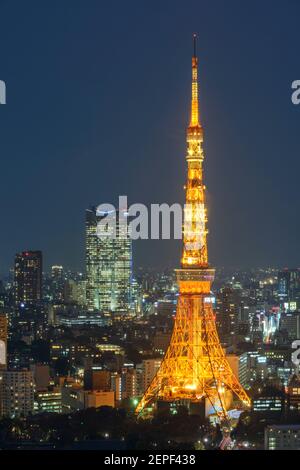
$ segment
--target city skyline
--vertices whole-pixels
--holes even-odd
[[[0,449],[9,452],[44,450],[43,458],[54,451],[93,450],[104,464],[201,464],[201,450],[300,450],[300,279],[298,174],[300,170],[298,131],[300,96],[297,60],[298,20],[300,5],[293,0],[283,6],[280,0],[250,3],[196,0],[141,3],[136,0],[103,5],[95,0],[54,3],[30,0],[16,10],[9,1],[0,2],[0,150],[2,158],[0,256]]]
[[[88,9],[78,0],[72,9],[65,6],[48,8],[46,16],[35,2],[19,9],[27,15],[26,25],[20,17],[13,20],[23,38],[22,44],[8,27],[14,11],[6,2],[0,6],[7,20],[0,33],[2,76],[7,86],[7,105],[0,107],[1,151],[5,177],[1,185],[2,215],[7,224],[0,236],[0,273],[6,274],[17,252],[27,250],[42,250],[46,269],[57,263],[75,270],[84,270],[84,210],[92,203],[115,202],[119,194],[127,194],[130,202],[163,203],[183,202],[184,194],[178,195],[177,188],[184,185],[184,130],[189,119],[185,104],[188,98],[188,78],[185,73],[192,31],[199,31],[199,63],[207,161],[205,175],[208,186],[208,204],[210,223],[209,243],[212,263],[217,266],[300,266],[298,251],[298,200],[297,196],[298,150],[297,130],[299,109],[291,103],[291,83],[297,76],[297,4],[290,10],[273,1],[272,8],[254,1],[246,19],[237,1],[226,7],[220,2],[213,6],[191,2],[195,18],[178,2],[172,2],[173,19],[169,17],[170,2],[159,7],[159,15],[145,6],[118,6],[127,21],[118,18],[105,24],[111,13],[111,7],[100,8],[94,1]],[[133,246],[135,266],[175,267],[180,253],[181,241],[137,241]],[[277,66],[284,53],[284,67]],[[240,22],[236,22],[233,12],[239,15]],[[152,31],[163,25],[155,35]],[[121,171],[115,172],[115,162]]]

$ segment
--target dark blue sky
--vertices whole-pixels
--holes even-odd
[[[209,212],[209,253],[212,264],[232,266],[285,265],[300,266],[300,208],[299,185],[300,159],[300,108],[291,104],[291,81],[300,79],[299,44],[300,1],[188,1],[126,1],[103,2],[91,0],[29,1],[0,0],[0,78],[7,84],[7,106],[0,106],[1,203],[0,272],[7,272],[16,251],[26,249],[43,249],[46,266],[61,263],[72,268],[82,268],[84,256],[84,209],[91,203],[116,202],[118,194],[127,194],[131,202],[182,202],[185,173],[185,128],[188,120],[190,93],[191,34],[196,31],[198,35],[201,112],[205,133],[206,160],[205,165]],[[153,241],[138,243],[135,250],[135,264],[161,267],[179,265],[179,243]]]

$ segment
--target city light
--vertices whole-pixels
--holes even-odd
[[[87,2],[76,0],[72,2],[48,2],[46,9],[34,2],[0,2],[1,29],[0,132],[1,175],[0,288],[0,448],[10,464],[57,465],[65,454],[69,467],[83,455],[84,465],[115,465],[126,468],[157,465],[206,467],[230,465],[243,467],[251,459],[271,467],[278,455],[270,450],[300,450],[300,252],[299,248],[300,90],[298,47],[300,3],[271,2],[178,2]]]

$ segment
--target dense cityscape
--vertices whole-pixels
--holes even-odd
[[[14,209],[3,215],[6,243],[0,244],[0,451],[14,451],[100,451],[105,452],[104,464],[123,464],[134,468],[138,463],[159,464],[194,464],[199,462],[204,451],[251,451],[300,450],[300,269],[296,252],[298,248],[297,224],[291,229],[288,212],[294,219],[297,209],[284,194],[276,202],[271,187],[282,193],[280,182],[288,180],[280,149],[280,165],[273,159],[261,181],[251,174],[243,148],[253,130],[243,139],[226,105],[216,119],[225,130],[223,137],[211,127],[210,105],[206,105],[207,82],[203,79],[203,92],[198,89],[206,72],[204,62],[200,79],[199,41],[197,32],[190,34],[190,51],[181,55],[190,59],[188,71],[174,53],[178,88],[188,88],[188,94],[180,96],[187,116],[184,127],[181,121],[157,125],[158,135],[149,125],[162,108],[149,112],[139,100],[147,88],[139,75],[149,78],[149,68],[139,63],[135,72],[138,112],[131,115],[130,83],[122,79],[135,61],[110,53],[119,47],[117,39],[99,70],[99,76],[113,65],[105,79],[110,84],[99,91],[99,103],[93,96],[98,57],[89,54],[94,40],[93,32],[85,44],[94,10],[102,18],[102,11],[95,2],[94,9],[61,10],[76,22],[71,36],[62,21],[62,37],[71,47],[76,73],[89,68],[90,76],[73,90],[72,100],[82,106],[79,90],[85,89],[86,116],[75,113],[80,127],[67,127],[72,113],[64,103],[44,125],[49,130],[59,115],[61,128],[54,129],[44,141],[39,127],[40,113],[34,117],[34,132],[28,130],[28,139],[37,145],[29,151],[43,157],[28,158],[29,150],[24,145],[24,168],[10,169],[9,155],[19,154],[8,136],[4,165],[12,172],[15,191],[8,190],[4,197]],[[167,71],[166,76],[156,82],[163,91],[149,88],[149,94],[172,112],[174,97],[167,96],[173,85]],[[166,133],[176,149],[177,169],[172,173],[173,159],[163,166],[163,137]],[[148,240],[177,244],[169,264],[161,243],[155,255]],[[235,164],[229,158],[227,177],[219,162],[228,160],[230,132],[237,143]],[[93,140],[106,142],[108,152],[96,153],[97,167],[89,155]],[[98,122],[91,110],[102,105],[111,108],[111,119]],[[129,208],[127,201],[134,194],[144,195],[147,177],[151,191],[143,204],[135,202]],[[233,88],[223,85],[231,103],[239,101],[236,90],[243,81],[240,74]],[[0,80],[0,104],[8,108],[10,96],[4,80]],[[135,136],[129,133],[116,109],[120,99],[122,111],[136,130]],[[251,105],[238,108],[238,121],[251,122]],[[300,81],[294,80],[290,107],[298,104]],[[70,57],[65,50],[58,59],[54,74],[66,69],[62,63]],[[84,236],[79,244],[74,219],[82,221],[81,231]],[[211,225],[220,232],[211,245],[208,235]],[[144,253],[137,255],[136,246],[140,239],[144,240]],[[36,219],[42,215],[39,224],[46,227],[36,236]],[[169,204],[172,194],[178,194],[182,202]],[[229,250],[215,267],[213,262],[222,251]],[[163,54],[155,68],[160,72],[166,59]],[[102,201],[119,198],[119,208]],[[261,141],[262,153],[273,155],[275,147],[265,149]],[[247,198],[253,202],[253,213],[244,207]],[[143,53],[142,38],[136,33],[139,51]],[[215,106],[219,99],[216,92],[209,96]],[[122,152],[125,136],[129,135],[127,151]],[[143,154],[147,145],[154,162]],[[71,72],[65,91],[74,84]],[[206,177],[206,163],[211,156],[212,162]],[[212,195],[221,183],[222,188],[214,200]],[[64,226],[65,209],[70,210],[68,221]],[[121,78],[117,84],[112,80],[117,71]],[[44,44],[52,45],[46,32]],[[207,9],[215,24],[215,12]],[[131,187],[137,180],[141,191]],[[264,142],[269,132],[264,129],[262,134]],[[53,29],[48,16],[44,23]],[[96,19],[94,31],[101,29]],[[206,128],[210,141],[206,148]],[[60,143],[54,139],[64,133]],[[231,195],[223,206],[222,198]],[[144,261],[154,256],[151,265]],[[55,57],[61,45],[58,39]],[[40,57],[48,56],[43,48]],[[285,267],[279,260],[288,260]],[[63,109],[70,113],[65,119]]]
[[[189,415],[183,405],[167,416],[165,410],[160,410],[152,421],[136,421],[134,413],[135,407],[156,373],[170,340],[176,308],[177,288],[174,272],[153,272],[143,268],[132,272],[132,244],[127,241],[121,246],[107,246],[95,252],[90,244],[90,210],[87,214],[87,258],[86,275],[70,272],[61,266],[52,266],[50,274],[43,272],[42,253],[38,251],[29,251],[16,254],[14,267],[1,284],[1,339],[7,347],[1,349],[1,376],[2,384],[0,434],[2,447],[20,448],[63,447],[114,446],[118,448],[178,448],[197,449],[218,447],[220,437],[205,414]],[[240,448],[274,448],[281,445],[282,433],[287,447],[295,447],[300,431],[299,415],[300,399],[300,385],[296,366],[292,360],[292,342],[300,337],[300,270],[267,268],[246,271],[236,270],[229,271],[219,268],[214,288],[216,321],[221,341],[234,372],[253,400],[251,409],[235,416],[234,445]],[[105,292],[105,283],[115,279],[115,286],[108,291],[112,294],[104,298],[105,308],[93,293],[93,273],[90,268],[91,263],[125,257],[126,261],[121,266],[114,262],[109,265],[109,275],[102,281]],[[93,302],[99,302],[98,309],[94,308]]]

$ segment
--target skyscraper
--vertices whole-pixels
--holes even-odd
[[[105,312],[127,313],[131,307],[132,254],[132,242],[127,232],[127,228],[120,223],[118,211],[114,212],[113,216],[116,226],[115,236],[103,238],[97,235],[97,225],[105,214],[97,214],[95,206],[86,210],[86,270],[87,284],[86,293],[88,310],[92,311],[97,310]]]
[[[290,310],[291,306],[290,304],[295,304],[294,309],[300,308],[300,269],[285,269],[278,272],[278,295],[280,302],[284,303],[288,310]]]
[[[51,289],[54,302],[62,302],[63,300],[64,283],[65,283],[63,266],[59,265],[53,265],[51,268]]]
[[[231,342],[238,330],[238,317],[239,309],[241,302],[238,291],[231,287],[227,286],[220,290],[216,298],[216,322],[221,341],[226,342]]]
[[[42,251],[24,251],[24,252],[16,254],[15,261],[15,282],[14,286],[15,290],[15,300],[16,306],[23,304],[34,304],[42,300]]]
[[[5,314],[0,314],[0,370],[6,369],[7,365],[7,342],[8,330],[7,332],[8,327],[8,323],[7,318]]]

